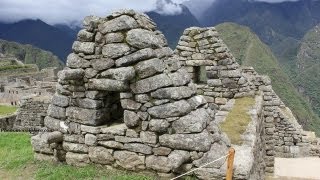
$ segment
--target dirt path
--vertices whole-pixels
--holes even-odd
[[[288,179],[315,180],[319,180],[320,178],[320,158],[289,158],[291,159],[283,158],[276,158],[275,161],[275,177],[282,177],[279,179]]]

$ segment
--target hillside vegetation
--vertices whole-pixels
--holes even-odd
[[[18,43],[6,41],[0,39],[0,53],[6,56],[13,57],[17,58],[19,60],[25,64],[36,64],[39,68],[40,70],[47,67],[56,67],[61,68],[63,67],[63,63],[59,60],[57,56],[54,55],[50,52],[34,47],[30,45],[23,45]]]
[[[239,63],[243,66],[250,66],[254,67],[257,72],[262,75],[263,74],[267,75],[271,78],[273,87],[275,91],[286,105],[292,110],[299,121],[304,127],[304,128],[312,130],[316,132],[320,136],[320,119],[313,111],[310,104],[299,93],[291,82],[287,74],[283,71],[279,65],[277,60],[270,49],[266,44],[262,43],[258,36],[253,33],[249,28],[232,23],[224,23],[217,26],[216,27],[219,32],[222,39],[227,44],[231,51],[234,55]]]
[[[305,35],[299,48],[297,54],[296,62],[294,67],[292,76],[292,80],[301,93],[306,96],[316,113],[320,116],[320,95],[319,97],[320,91],[319,89],[320,85],[320,26],[318,25],[312,29]]]

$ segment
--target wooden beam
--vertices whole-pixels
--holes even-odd
[[[235,153],[235,149],[234,148],[230,148],[229,150],[229,154],[227,163],[227,167],[226,180],[232,180],[233,174],[233,166]]]

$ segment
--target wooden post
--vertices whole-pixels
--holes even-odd
[[[234,148],[230,148],[229,150],[229,154],[227,163],[227,167],[226,180],[232,180],[233,174],[233,166],[234,160],[235,150]]]

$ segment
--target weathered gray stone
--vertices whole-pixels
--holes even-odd
[[[107,44],[112,43],[120,43],[124,41],[124,35],[121,33],[109,33],[105,35],[105,40]]]
[[[171,79],[174,86],[182,86],[190,82],[190,80],[191,80],[189,75],[188,72],[182,69],[178,70],[177,72],[169,74],[170,79]]]
[[[70,53],[72,54],[68,55],[66,65],[68,66],[66,67],[75,68],[86,68],[90,66],[90,62],[80,57],[76,54],[74,53]]]
[[[238,70],[232,70],[224,71],[220,71],[220,75],[221,77],[232,78],[237,77],[241,77],[241,73],[240,70],[236,69]]]
[[[144,143],[152,144],[156,144],[157,142],[157,135],[153,132],[151,132],[141,131],[140,134],[141,141]]]
[[[142,103],[146,103],[150,101],[150,97],[146,94],[139,94],[135,96],[135,100],[138,102]]]
[[[148,109],[148,113],[152,116],[156,118],[160,118],[177,117],[182,116],[187,114],[191,111],[191,107],[188,103],[188,102],[184,100],[180,100],[180,101],[175,102],[162,105],[153,107]]]
[[[104,98],[107,94],[107,92],[103,91],[86,91],[86,93],[85,93],[87,98],[94,99],[100,99]]]
[[[60,107],[67,107],[69,104],[69,97],[57,94],[55,94],[52,98],[52,104]]]
[[[77,106],[82,108],[93,109],[99,109],[99,108],[103,107],[103,102],[100,100],[95,100],[87,98],[81,99],[79,98],[75,100],[74,103]]]
[[[121,105],[123,109],[130,110],[138,110],[141,106],[141,104],[134,101],[135,100],[127,99],[122,99],[121,101]]]
[[[85,142],[84,136],[83,135],[69,134],[64,134],[63,139],[64,141],[68,142],[77,143],[84,144]]]
[[[150,30],[154,30],[156,29],[156,25],[147,15],[139,13],[138,13],[134,15],[134,17],[140,26]]]
[[[171,165],[173,169],[178,169],[181,165],[190,160],[190,153],[187,151],[177,150],[175,150],[171,152],[168,157],[169,159],[170,164],[169,162],[170,166]]]
[[[139,62],[135,67],[136,71],[140,78],[145,78],[153,75],[160,72],[164,72],[163,71],[165,68],[165,63],[161,60],[157,58],[152,59],[141,62]]]
[[[106,113],[105,109],[101,109],[97,110],[93,109],[85,109],[77,107],[68,107],[66,110],[66,116],[72,121],[79,122],[86,125],[91,125],[96,126],[94,125],[99,125],[109,117],[106,117],[110,114]]]
[[[140,121],[140,118],[139,117],[135,112],[126,110],[124,112],[124,123],[129,127],[134,127],[138,125]]]
[[[74,52],[79,53],[90,54],[94,54],[95,50],[95,43],[91,42],[83,42],[75,41],[73,44],[72,49]]]
[[[123,149],[124,145],[121,143],[114,141],[99,141],[98,144],[107,148],[118,149]]]
[[[151,131],[158,132],[166,132],[168,128],[170,125],[170,124],[167,120],[163,119],[151,119],[149,123],[149,128]]]
[[[123,43],[116,43],[112,44],[107,44],[104,46],[103,46],[102,50],[102,54],[107,57],[110,58],[115,59],[120,57],[124,55],[128,52],[130,51],[130,47],[127,44]]]
[[[124,136],[126,131],[129,128],[124,124],[120,124],[118,125],[114,125],[109,127],[101,128],[101,132],[105,134],[110,134],[115,135]]]
[[[85,144],[91,146],[96,146],[97,144],[97,137],[95,135],[91,134],[86,134],[85,137]]]
[[[79,31],[77,35],[77,40],[84,42],[89,42],[93,41],[94,35],[94,33],[89,32],[84,29],[83,29]]]
[[[196,96],[195,96],[187,100],[191,107],[194,109],[198,108],[198,107],[207,103],[206,99],[202,96],[200,95]]]
[[[193,164],[198,167],[202,166],[204,164],[211,162],[216,159],[217,159],[227,154],[228,153],[228,149],[226,145],[225,144],[220,142],[217,142],[213,144],[208,152],[204,153],[204,156],[198,160],[194,161]],[[221,159],[223,160],[218,161],[207,166],[208,167],[219,168],[224,164],[225,160],[226,159]]]
[[[45,154],[39,153],[35,153],[34,155],[34,159],[36,159],[38,161],[54,162],[56,162],[56,160],[54,156],[52,155]]]
[[[164,156],[155,156],[151,155],[153,156],[148,156],[146,159],[146,167],[154,170],[158,172],[162,172],[166,173],[170,171],[171,170],[171,166],[170,162],[168,158]]]
[[[165,87],[172,85],[172,81],[171,80],[168,76],[164,74],[160,74],[160,75],[153,76],[136,82],[136,83],[131,85],[131,89],[132,89],[134,93],[138,93],[139,94],[149,92],[160,88]]]
[[[124,149],[128,150],[129,151],[145,154],[152,154],[152,149],[151,147],[144,144],[136,143],[130,143],[128,144],[124,144]]]
[[[128,137],[136,138],[140,136],[139,135],[134,129],[127,129],[126,134],[127,138]]]
[[[208,81],[207,79],[207,84],[210,86],[217,87],[222,86],[222,81],[219,79],[209,79]]]
[[[66,128],[64,121],[62,121],[58,119],[53,118],[48,116],[46,116],[44,120],[44,124],[48,129],[57,131],[66,132],[67,132],[68,128],[67,126]]]
[[[89,147],[89,151],[88,155],[91,161],[92,162],[105,165],[111,165],[115,160],[109,150],[103,147],[99,147],[100,146],[96,147]]]
[[[156,147],[158,148],[153,148],[153,151],[154,155],[165,156],[166,156],[170,154],[172,150],[170,148],[164,147]]]
[[[135,138],[120,136],[115,136],[115,141],[123,143],[132,143],[136,142],[141,143],[142,142],[140,138]]]
[[[52,155],[54,151],[53,150],[50,146],[47,141],[43,139],[44,134],[42,133],[41,133],[37,135],[32,137],[31,139],[31,143],[34,151],[40,153],[48,154]]]
[[[96,28],[100,18],[96,16],[90,15],[92,16],[86,16],[83,21],[83,27],[86,29],[91,32]]]
[[[99,30],[102,34],[105,34],[110,32],[114,32],[126,30],[136,28],[138,27],[138,23],[136,22],[134,18],[131,17],[126,15],[123,15],[119,17],[108,21],[98,26]]]
[[[52,104],[50,104],[48,108],[48,111],[47,112],[49,116],[57,119],[66,119],[66,109],[62,107],[56,106]]]
[[[171,56],[173,53],[172,49],[169,47],[164,47],[160,48],[157,48],[155,51],[156,54],[158,58],[161,58]]]
[[[177,133],[197,133],[202,132],[205,127],[206,127],[208,122],[210,122],[211,118],[205,109],[201,108],[191,112],[191,113],[177,120],[172,123],[172,127],[176,134]]]
[[[98,71],[92,68],[88,68],[86,69],[85,70],[85,77],[87,78],[91,78],[95,77],[98,73]]]
[[[123,68],[111,69],[110,69],[101,73],[101,77],[108,78],[110,78],[122,81],[129,81],[135,77],[135,71],[133,67],[121,67]]]
[[[159,137],[159,139],[160,145],[174,149],[188,150],[195,151],[200,151],[204,152],[209,150],[211,145],[211,140],[209,135],[205,130],[204,132],[196,134],[174,134],[170,135],[166,134]]]
[[[181,87],[175,87],[163,88],[151,93],[151,95],[153,98],[162,99],[177,99],[177,100],[190,97],[192,95],[196,92],[192,90],[192,89],[188,87],[183,86]]]
[[[107,79],[90,79],[88,83],[88,89],[91,90],[109,91],[124,91],[128,89],[129,89],[129,87],[127,83],[122,81]]]
[[[117,161],[117,164],[126,169],[131,170],[145,169],[145,158],[144,156],[140,156],[136,153],[127,151],[115,151],[114,153],[114,157]]]
[[[153,49],[149,48],[146,48],[125,56],[116,60],[115,62],[117,67],[122,66],[127,66],[141,61],[144,60],[156,57],[156,55]]]
[[[84,144],[80,144],[67,142],[63,142],[63,149],[67,151],[68,152],[83,153],[87,153],[88,151],[88,146]]]
[[[85,166],[89,164],[90,162],[89,156],[86,154],[81,154],[77,153],[67,152],[66,155],[66,161],[68,165],[77,166]]]
[[[140,49],[152,47],[150,48],[156,48],[161,47],[166,45],[166,41],[159,35],[158,35],[154,32],[148,30],[142,29],[131,29],[127,34],[126,40],[128,44],[129,44],[132,46]]]
[[[114,67],[115,62],[112,59],[108,58],[101,58],[99,59],[94,59],[90,61],[93,68],[94,69],[98,71],[105,70],[111,68],[113,65]]]
[[[58,76],[59,80],[79,80],[83,78],[84,76],[84,70],[80,69],[71,69],[67,70],[63,70],[58,73]]]

